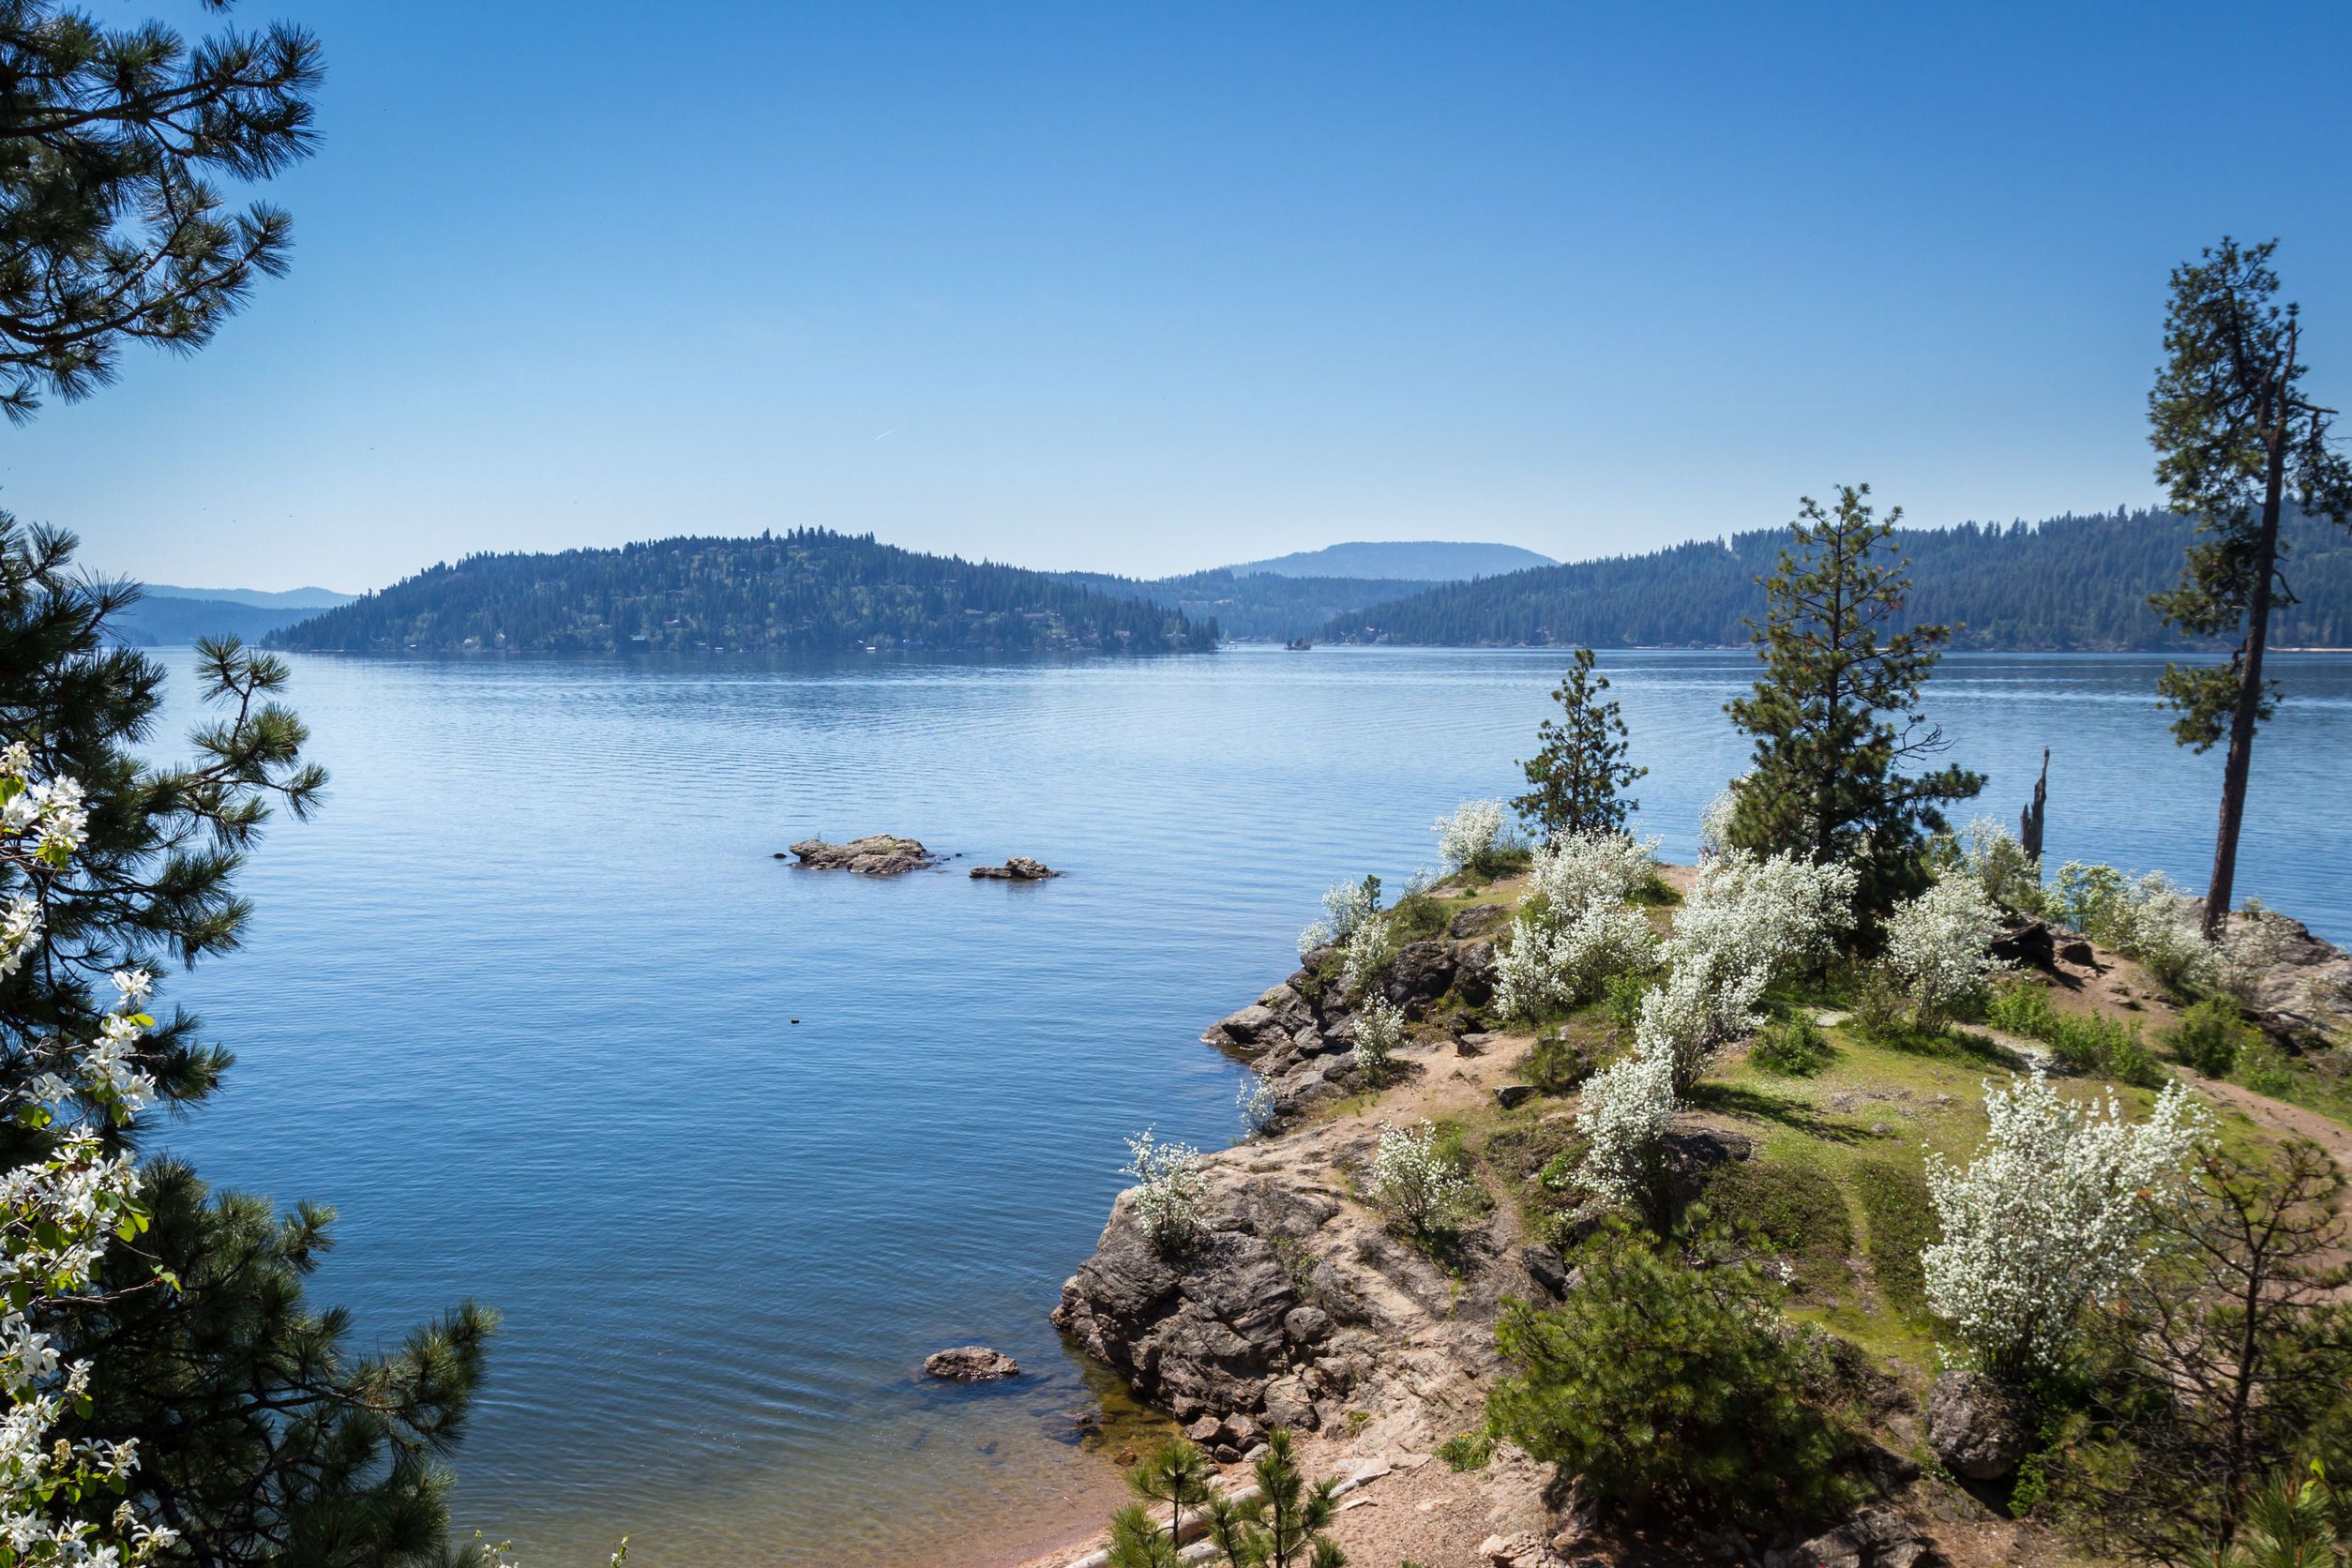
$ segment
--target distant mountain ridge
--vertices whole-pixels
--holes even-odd
[[[1524,548],[1505,544],[1432,540],[1428,541],[1353,541],[1224,567],[1236,578],[1261,574],[1330,579],[1375,579],[1422,582],[1453,581],[1556,565],[1552,558]]]
[[[314,608],[268,606],[223,599],[183,596],[150,590],[130,607],[108,621],[107,632],[118,641],[133,646],[160,647],[189,645],[202,639],[233,636],[249,642],[261,642],[273,633],[319,612]]]
[[[686,536],[556,553],[482,554],[435,565],[388,588],[306,619],[273,635],[273,646],[310,651],[486,650],[567,652],[919,649],[990,652],[1076,650],[1150,652],[1213,647],[1218,628],[1143,599],[1107,596],[1040,572],[901,550],[864,536],[805,529],[742,538]]]
[[[2210,645],[2178,634],[2148,606],[2148,596],[2177,581],[2193,532],[2189,520],[2167,512],[2118,510],[2115,514],[2066,515],[2040,522],[1901,530],[1893,536],[1910,561],[1914,586],[1900,624],[1940,623],[1955,626],[1954,646],[1978,649],[2116,651],[2184,649]],[[1765,600],[1756,580],[1770,571],[1789,535],[1772,528],[1632,555],[1545,567],[1431,588],[1332,619],[1319,634],[1326,640],[1440,645],[1731,646],[1747,641],[1746,618],[1761,619]],[[2289,512],[2284,534],[2292,550],[2284,569],[2299,603],[2279,608],[2270,632],[2275,646],[2352,646],[2352,537],[2340,528]]]
[[[1170,605],[1196,621],[1215,620],[1225,637],[1246,640],[1288,640],[1317,636],[1327,622],[1373,603],[1413,594],[1425,585],[1417,580],[1290,576],[1264,573],[1239,575],[1231,569],[1219,568],[1155,580],[1136,580],[1107,574],[1074,572],[1055,574],[1063,580],[1104,595]]]
[[[234,588],[224,589],[194,588],[157,583],[144,583],[143,590],[147,597],[201,600],[275,609],[327,609],[346,603],[358,596],[314,586],[278,591]]]

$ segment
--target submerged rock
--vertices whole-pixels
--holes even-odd
[[[930,1377],[950,1380],[972,1381],[1004,1379],[1018,1375],[1018,1364],[1010,1356],[988,1347],[973,1345],[941,1350],[927,1357],[924,1364],[924,1371]]]
[[[933,867],[944,858],[927,850],[919,841],[889,835],[872,835],[837,845],[810,838],[789,847],[803,867],[814,869],[840,869],[862,875],[887,876]]]
[[[968,875],[972,879],[1026,882],[1052,879],[1061,874],[1034,859],[1023,856],[1012,856],[1001,866],[972,867]]]

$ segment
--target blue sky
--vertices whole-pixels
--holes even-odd
[[[179,583],[364,588],[462,553],[818,523],[1028,565],[1160,573],[1351,538],[1485,537],[1573,558],[1784,521],[1800,494],[1862,478],[1921,523],[2043,515],[2153,499],[2143,413],[2169,266],[2225,233],[2280,239],[2288,290],[2306,304],[2315,389],[2352,399],[2352,110],[2342,88],[2352,8],[2339,6],[865,7],[742,4],[245,4],[240,24],[295,15],[326,44],[322,153],[271,190],[295,216],[295,265],[191,360],[132,350],[119,385],[0,436],[0,505],[79,530],[93,565]],[[124,5],[199,28],[192,6]]]

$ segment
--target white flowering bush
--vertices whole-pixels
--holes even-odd
[[[1514,923],[1507,946],[1496,956],[1494,1005],[1504,1018],[1531,1019],[1549,1009],[1575,1005],[1598,994],[1612,975],[1646,972],[1656,967],[1660,944],[1642,912],[1605,897],[1596,897],[1580,907],[1550,905],[1539,915],[1524,912]],[[1561,919],[1563,907],[1574,912]]]
[[[2055,907],[2065,922],[2100,943],[2139,961],[2163,983],[2175,988],[2216,987],[2225,979],[2224,953],[2203,937],[2198,901],[2158,871],[2134,878],[2108,865],[2068,861],[2060,869],[2050,889]]]
[[[1766,858],[1737,849],[1713,855],[1702,866],[1676,918],[1663,953],[1668,967],[1666,983],[1645,995],[1635,1035],[1638,1052],[1671,1056],[1678,1093],[1687,1093],[1726,1043],[1759,1027],[1762,997],[1773,983],[1832,957],[1838,934],[1850,925],[1857,877],[1849,866],[1818,866],[1785,853]]]
[[[1367,877],[1362,882],[1334,885],[1323,895],[1324,917],[1303,929],[1298,939],[1298,951],[1302,957],[1323,946],[1347,942],[1365,922],[1379,912],[1379,886],[1377,879]]]
[[[1699,827],[1699,847],[1702,861],[1730,852],[1732,831],[1739,806],[1738,792],[1746,779],[1743,776],[1733,780],[1715,795],[1702,810]]]
[[[2087,1308],[2110,1298],[2144,1266],[2149,1224],[2156,1206],[2179,1187],[2187,1160],[2209,1127],[2205,1111],[2178,1082],[2164,1090],[2146,1121],[2132,1122],[2113,1092],[2080,1103],[2059,1095],[2040,1070],[1985,1093],[1989,1130],[1975,1160],[1962,1168],[1931,1153],[1926,1176],[1941,1235],[1922,1253],[1927,1300],[1952,1324],[1969,1358],[1987,1369],[2012,1373],[2062,1365]]]
[[[1981,994],[1993,975],[2009,966],[1992,957],[1988,947],[2006,924],[2002,912],[1979,879],[1965,873],[1946,876],[1914,897],[1898,904],[1886,920],[1883,963],[1900,989],[1912,1000],[1922,1026],[1938,1024]]]
[[[1400,1128],[1383,1123],[1371,1170],[1370,1193],[1418,1234],[1442,1231],[1467,1215],[1475,1201],[1478,1190],[1474,1179],[1440,1146],[1437,1127],[1425,1117],[1415,1127]]]
[[[1206,1181],[1199,1150],[1188,1144],[1158,1141],[1152,1127],[1126,1138],[1130,1160],[1122,1172],[1136,1181],[1136,1213],[1149,1238],[1164,1248],[1175,1248],[1197,1238],[1203,1229],[1202,1210],[1206,1196]]]
[[[1588,1140],[1587,1152],[1573,1172],[1575,1184],[1608,1203],[1639,1212],[1646,1209],[1654,1191],[1663,1142],[1678,1106],[1671,1057],[1661,1053],[1625,1057],[1598,1073],[1585,1084],[1576,1123]]]
[[[1372,1083],[1385,1081],[1394,1069],[1394,1054],[1405,1036],[1406,1019],[1402,1011],[1377,995],[1368,998],[1356,1016],[1351,1057],[1355,1065]]]
[[[1502,800],[1475,800],[1462,803],[1452,814],[1437,819],[1432,827],[1438,837],[1440,861],[1449,874],[1464,871],[1491,872],[1503,856],[1525,847]]]
[[[1365,995],[1395,957],[1399,944],[1395,924],[1388,915],[1374,915],[1359,924],[1345,945],[1345,959],[1339,981],[1342,996],[1352,999]]]
[[[59,1317],[101,1288],[98,1272],[110,1238],[129,1239],[145,1229],[147,1218],[128,1156],[109,1152],[92,1117],[124,1124],[153,1097],[154,1086],[136,1062],[135,1048],[154,1021],[143,1009],[152,978],[138,969],[113,974],[117,1000],[93,1040],[49,1037],[35,1044],[37,1072],[28,1089],[0,1097],[0,1112],[23,1126],[51,1131],[46,1156],[0,1175],[0,1377],[8,1408],[0,1424],[0,1561],[116,1568],[151,1561],[176,1543],[174,1530],[142,1520],[124,1503],[103,1526],[86,1517],[103,1495],[121,1492],[137,1463],[136,1441],[52,1436],[68,1411],[86,1408],[91,1365],[63,1359],[54,1332]],[[68,867],[87,830],[82,791],[73,779],[37,779],[28,747],[18,742],[0,750],[0,886],[18,884],[0,921],[0,972],[14,972],[42,940],[39,880]]]
[[[1530,892],[1542,894],[1547,902],[1563,910],[1580,910],[1598,899],[1613,904],[1625,902],[1652,877],[1655,867],[1654,856],[1662,841],[1655,837],[1638,840],[1623,833],[1581,832],[1561,835],[1535,852],[1530,870]]]
[[[1237,1087],[1236,1105],[1244,1125],[1245,1136],[1255,1136],[1268,1131],[1279,1119],[1280,1108],[1274,1085],[1254,1068]]]

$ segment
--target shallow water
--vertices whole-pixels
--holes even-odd
[[[1011,1551],[1056,1506],[1089,1509],[1114,1479],[1107,1455],[1066,1441],[1096,1396],[1045,1317],[1098,1229],[1134,1127],[1214,1145],[1233,1136],[1236,1069],[1195,1036],[1279,976],[1325,885],[1373,869],[1396,882],[1433,852],[1429,820],[1465,796],[1510,793],[1561,658],[1525,652],[1235,649],[1193,659],[987,663],[295,659],[294,694],[335,786],[317,822],[278,829],[247,879],[260,912],[247,950],[173,985],[240,1055],[227,1092],[168,1139],[217,1182],[336,1203],[342,1245],[320,1274],[320,1294],[353,1305],[370,1342],[469,1294],[505,1309],[490,1385],[460,1457],[457,1514],[549,1568],[593,1560],[628,1530],[632,1565],[932,1563]],[[2203,879],[2220,763],[2176,748],[2148,696],[2159,661],[2127,656],[1950,658],[1933,696],[1959,760],[1992,776],[1983,808],[2013,822],[2045,745],[2052,747],[2049,852]],[[2289,701],[2260,745],[2239,884],[2341,941],[2352,935],[2343,823],[2352,820],[2352,657],[2282,658]],[[1687,859],[1698,811],[1743,754],[1719,708],[1753,673],[1744,655],[1607,655],[1642,762],[1643,825]],[[972,882],[954,870],[885,882],[804,872],[769,857],[794,838],[904,832],[969,860],[1033,853],[1070,874],[1042,886]],[[928,1388],[913,1374],[929,1349],[978,1339],[1015,1353],[1027,1375],[995,1389]]]

